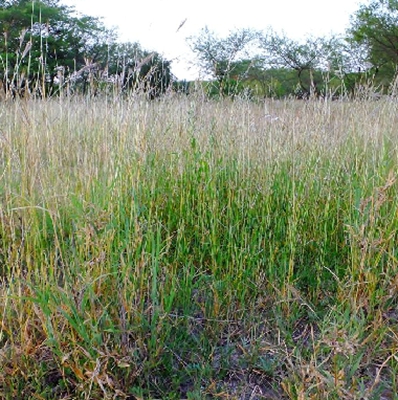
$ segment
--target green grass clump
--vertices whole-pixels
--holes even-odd
[[[193,97],[165,99],[157,102],[96,100],[91,103],[76,99],[3,103],[0,112],[0,299],[0,396],[5,399],[24,398],[242,398],[296,399],[311,398],[346,399],[391,397],[397,390],[397,255],[397,162],[396,105],[392,102],[270,102],[260,105],[240,100],[208,102]]]

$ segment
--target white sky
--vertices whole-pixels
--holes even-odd
[[[349,18],[365,0],[247,0],[241,1],[227,0],[125,0],[62,0],[63,4],[74,6],[76,10],[86,15],[104,17],[103,21],[107,27],[118,27],[119,36],[121,41],[139,42],[144,49],[157,51],[167,59],[172,61],[172,70],[178,79],[195,79],[199,73],[189,65],[195,59],[186,42],[186,37],[198,34],[203,27],[207,26],[221,36],[236,28],[250,28],[265,30],[270,27],[279,32],[285,32],[289,38],[298,39],[308,35],[323,36],[332,33],[343,33],[349,24]],[[187,18],[183,27],[177,32],[177,27]]]

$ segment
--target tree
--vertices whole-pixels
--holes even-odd
[[[353,42],[361,46],[365,49],[368,63],[374,74],[379,77],[379,83],[386,84],[390,83],[395,75],[398,62],[398,0],[371,0],[369,4],[362,4],[357,11],[351,18],[351,27],[349,30],[349,39]]]
[[[171,62],[165,59],[158,52],[151,52],[142,49],[138,43],[115,43],[109,48],[107,58],[104,67],[109,82],[117,85],[119,92],[140,91],[147,93],[148,97],[152,99],[159,96],[165,92],[171,84],[173,79],[171,71]]]
[[[233,31],[225,38],[220,38],[206,27],[201,31],[199,35],[188,38],[188,43],[191,49],[196,55],[198,60],[198,64],[204,73],[213,77],[217,80],[219,88],[219,95],[229,94],[226,92],[228,80],[238,72],[238,68],[241,64],[237,62],[247,57],[249,50],[249,45],[253,42],[256,37],[256,33],[249,29],[244,29]]]
[[[326,83],[330,94],[334,96],[356,96],[360,90],[366,87],[370,88],[372,86],[373,76],[372,70],[368,61],[368,53],[367,48],[363,45],[343,37],[333,37],[324,44],[325,61],[327,62],[327,73],[325,77]]]
[[[101,90],[112,88],[123,92],[143,89],[151,99],[165,92],[172,79],[170,62],[162,58],[158,53],[145,51],[136,43],[118,43],[116,33],[112,30],[106,29],[100,19],[89,16],[76,16],[73,8],[64,6],[57,0],[44,0],[40,1],[24,0],[5,1],[0,0],[0,29],[4,37],[4,42],[0,44],[0,78],[6,93],[21,95],[27,92],[38,96],[45,97],[67,88],[67,93],[76,92],[86,95],[95,95]]]
[[[296,71],[299,85],[297,93],[300,97],[305,97],[311,94],[318,94],[319,90],[318,86],[319,82],[314,77],[315,71],[325,66],[325,41],[320,38],[308,38],[302,43],[291,39],[282,34],[282,36],[270,30],[266,35],[262,35],[260,39],[260,46],[264,53],[264,59],[270,68],[284,68],[291,69]]]
[[[151,100],[165,93],[172,81],[171,66],[171,62],[162,58],[160,54],[153,52],[145,57],[143,61],[140,62],[138,75],[139,80],[143,85],[144,90],[148,95]]]
[[[4,42],[0,44],[0,61],[2,68],[0,75],[6,91],[14,92],[28,91],[44,97],[53,91],[57,76],[62,70],[62,79],[68,79],[78,71],[81,71],[80,77],[84,87],[91,78],[96,60],[104,55],[109,42],[114,41],[116,37],[113,31],[107,30],[99,19],[87,16],[75,17],[73,8],[62,5],[58,0],[45,0],[39,1],[15,0],[0,2],[0,29],[4,38]]]

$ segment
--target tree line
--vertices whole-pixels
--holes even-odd
[[[189,39],[190,47],[196,55],[198,65],[213,80],[209,86],[212,95],[233,95],[245,92],[265,97],[283,97],[291,95],[301,98],[312,96],[368,96],[378,94],[396,92],[398,56],[398,0],[372,0],[360,6],[350,19],[350,26],[343,36],[309,37],[303,40],[295,40],[270,29],[261,33],[250,29],[243,29],[232,32],[226,37],[221,38],[207,28]]]
[[[278,97],[293,96],[301,98],[312,96],[353,96],[395,92],[398,57],[398,0],[371,0],[359,6],[351,18],[350,27],[343,36],[309,37],[301,41],[293,39],[269,29],[261,32],[250,29],[233,30],[225,37],[220,37],[206,27],[196,35],[186,39],[195,57],[194,62],[204,74],[203,87],[210,96],[232,96],[244,94],[259,97]],[[0,46],[0,78],[4,93],[13,96],[32,95],[46,97],[62,93],[78,93],[89,95],[110,91],[120,94],[141,91],[153,99],[169,90],[189,92],[190,86],[188,82],[178,82],[171,72],[171,61],[165,59],[159,53],[142,49],[139,43],[120,43],[114,30],[106,28],[100,19],[84,15],[77,15],[73,7],[63,5],[60,0],[0,0],[0,30],[4,36]]]
[[[84,15],[78,16],[73,7],[65,6],[58,0],[44,0],[40,1],[24,0],[0,0],[0,30],[4,39],[0,44],[0,78],[4,93],[10,96],[23,96],[30,95],[46,97],[61,93],[77,93],[94,95],[102,91],[113,90],[122,93],[132,89],[145,91],[152,98],[164,93],[172,80],[170,61],[163,59],[160,54],[142,49],[138,43],[120,43],[114,30],[106,28],[99,18]]]

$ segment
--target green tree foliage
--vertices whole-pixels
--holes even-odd
[[[225,38],[220,38],[206,27],[197,35],[187,39],[191,49],[195,54],[197,58],[199,66],[204,73],[216,79],[219,93],[221,95],[227,95],[231,87],[231,79],[236,81],[237,76],[242,73],[241,66],[244,65],[238,62],[247,57],[249,51],[249,47],[256,37],[255,32],[249,29],[244,29],[233,31]]]
[[[108,81],[116,84],[120,92],[124,93],[132,90],[136,92],[141,91],[147,93],[148,97],[152,99],[165,93],[170,86],[174,78],[171,72],[171,62],[165,59],[158,52],[152,52],[142,49],[138,43],[114,43],[109,50],[105,64],[106,75]]]
[[[61,70],[64,77],[95,63],[104,51],[107,42],[115,39],[114,33],[106,29],[98,18],[86,16],[75,17],[73,8],[62,5],[57,0],[35,1],[19,0],[0,3],[0,29],[4,38],[4,42],[0,44],[1,77],[7,89],[11,91],[29,90],[44,96],[53,90],[56,77]],[[82,73],[82,80],[89,78],[89,74]],[[87,68],[81,72],[87,72]]]
[[[290,39],[284,35],[280,35],[270,30],[267,34],[262,36],[260,40],[260,46],[264,53],[264,59],[269,66],[273,68],[285,68],[296,71],[298,82],[297,94],[301,97],[305,97],[311,94],[320,94],[319,81],[315,75],[315,70],[321,70],[326,68],[327,59],[325,50],[326,48],[325,41],[321,38],[307,38],[303,43]]]
[[[374,94],[376,90],[374,83],[374,70],[368,62],[368,50],[364,45],[348,39],[339,38],[334,40],[329,49],[328,87],[334,95],[339,96],[357,97],[359,95]]]
[[[142,88],[152,98],[164,93],[172,78],[170,62],[162,58],[158,53],[145,51],[137,44],[126,43],[122,44],[118,43],[115,31],[106,29],[101,20],[90,16],[77,16],[73,8],[62,5],[59,0],[46,0],[38,1],[26,0],[0,1],[0,31],[5,39],[0,44],[0,78],[7,93],[20,94],[28,92],[45,97],[64,88],[86,94],[95,94],[106,87],[115,85],[121,90]]]
[[[248,78],[245,82],[248,86],[252,88],[252,93],[261,98],[282,98],[294,95],[297,91],[298,86],[297,81],[297,75],[296,70],[284,68],[266,68],[262,67],[253,67],[250,71]]]
[[[373,74],[377,75],[377,82],[381,84],[388,85],[395,76],[398,63],[398,0],[372,0],[367,4],[362,4],[357,11],[351,18],[351,27],[349,31],[350,40],[362,46],[365,51],[366,57],[369,64],[368,67]]]
[[[333,36],[329,37],[319,37],[315,38],[309,37],[300,42],[269,30],[266,34],[260,35],[260,45],[261,55],[251,62],[251,66],[248,70],[246,82],[255,87],[254,91],[258,96],[273,97],[279,97],[294,96],[300,98],[307,98],[312,95],[333,97],[351,94],[355,91],[357,83],[363,80],[363,73],[358,72],[364,64],[362,49],[357,45],[342,38]]]
[[[233,96],[244,93],[260,97],[284,97],[292,95],[301,98],[307,98],[312,95],[321,95],[325,96],[346,94],[348,90],[353,91],[358,62],[354,58],[361,53],[353,51],[354,45],[341,38],[334,37],[324,38],[308,38],[301,42],[290,39],[284,35],[280,35],[270,30],[265,34],[249,30],[233,32],[226,38],[221,39],[205,27],[198,36],[189,39],[190,46],[197,57],[199,68],[215,80],[206,84],[207,91],[210,96],[228,95]]]

